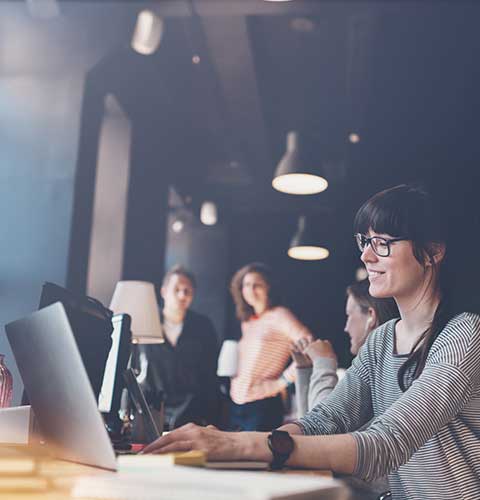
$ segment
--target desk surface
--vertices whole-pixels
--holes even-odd
[[[115,473],[92,467],[58,460],[52,460],[42,464],[41,474],[52,481],[52,488],[43,492],[23,492],[19,493],[5,492],[0,492],[0,500],[65,500],[70,499],[70,491],[76,478],[83,475],[110,474]],[[331,477],[332,475],[329,471],[307,470],[298,470],[288,469],[281,471],[268,473],[317,475],[315,476]],[[217,472],[222,473],[222,471]]]
[[[41,465],[41,475],[48,478],[52,482],[52,487],[45,491],[39,492],[23,492],[19,493],[5,492],[0,491],[0,500],[47,500],[63,500],[70,499],[70,492],[75,478],[82,475],[104,474],[106,471],[92,467],[67,462],[58,460],[54,460],[45,462]],[[18,478],[19,484],[21,483],[21,478]]]

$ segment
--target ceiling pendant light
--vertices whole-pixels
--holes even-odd
[[[200,213],[200,219],[203,224],[208,226],[212,226],[216,224],[218,219],[218,214],[217,207],[215,203],[211,201],[204,201],[201,206]]]
[[[289,257],[300,260],[322,260],[328,258],[329,254],[330,254],[328,249],[319,245],[318,239],[307,222],[307,218],[304,216],[300,216],[299,218],[297,231],[291,241],[288,251]]]
[[[321,192],[328,188],[328,183],[326,179],[320,175],[318,169],[307,166],[299,147],[299,140],[298,133],[294,131],[290,131],[287,135],[287,149],[285,153],[277,166],[272,184],[275,189],[281,192],[301,195],[316,194]]]
[[[152,54],[156,51],[160,44],[164,29],[164,23],[162,18],[158,16],[150,10],[142,10],[138,15],[134,33],[132,38],[131,47],[137,52],[143,55],[148,55]]]

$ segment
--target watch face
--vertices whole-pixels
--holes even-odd
[[[293,446],[294,444],[292,439],[288,432],[284,431],[273,431],[271,439],[272,441],[272,446],[275,451],[276,452],[283,455],[290,455],[293,450]]]

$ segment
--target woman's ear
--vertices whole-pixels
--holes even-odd
[[[374,308],[369,306],[367,314],[368,315],[366,325],[366,329],[371,330],[375,328],[378,324],[378,320],[376,312]]]
[[[445,255],[446,247],[444,243],[430,243],[430,254],[427,259],[426,266],[430,266],[433,264],[439,264],[443,259]]]

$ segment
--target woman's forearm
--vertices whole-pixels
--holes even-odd
[[[343,434],[339,435],[311,436],[292,436],[295,443],[294,449],[287,463],[290,467],[295,467],[313,469],[324,469],[345,474],[352,474],[356,465],[356,455],[357,457],[356,443],[352,436],[348,434]]]
[[[300,428],[294,424],[287,424],[279,429],[289,431],[294,441],[294,449],[286,464],[293,467],[312,469],[323,469],[346,474],[352,474],[356,465],[356,443],[352,436],[348,434],[323,436],[307,436],[299,435]],[[235,433],[240,453],[238,458],[244,460],[255,460],[271,462],[273,457],[267,443],[268,433],[252,432]],[[295,434],[295,427],[298,432]]]

